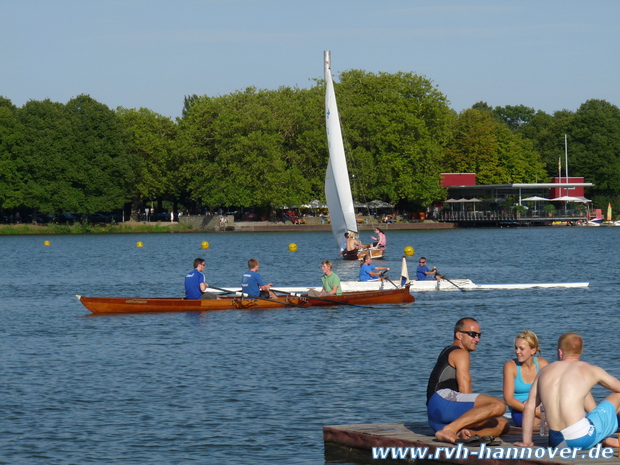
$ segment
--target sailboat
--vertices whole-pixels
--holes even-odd
[[[324,73],[326,84],[325,109],[327,139],[329,151],[329,160],[326,172],[325,185],[325,193],[329,212],[332,231],[335,242],[344,259],[361,259],[370,252],[372,258],[383,258],[383,248],[367,247],[359,250],[357,254],[346,254],[346,239],[349,234],[358,234],[357,220],[355,214],[341,127],[331,71],[331,51],[324,51]]]

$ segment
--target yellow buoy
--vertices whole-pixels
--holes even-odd
[[[297,245],[294,243],[290,243],[288,247],[289,251],[293,252],[297,251]]]
[[[137,242],[136,245],[136,247],[143,247],[143,243],[141,242]]]
[[[204,240],[201,244],[201,248],[204,249],[208,249],[210,245],[209,242],[205,241]]]
[[[48,246],[50,245],[50,241],[49,240],[45,240],[47,241],[44,241],[44,246]]]
[[[406,256],[413,256],[415,251],[414,252],[414,248],[410,246],[408,246],[404,248],[404,252]]]

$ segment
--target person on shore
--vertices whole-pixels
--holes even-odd
[[[424,281],[428,279],[428,275],[435,274],[434,278],[438,281],[441,281],[441,276],[437,272],[436,266],[432,268],[434,269],[429,269],[426,265],[426,257],[421,257],[419,261],[419,265],[416,272],[418,281]]]
[[[322,281],[322,288],[320,292],[314,289],[310,289],[308,293],[309,297],[318,297],[325,296],[342,295],[341,285],[339,276],[333,272],[333,264],[329,260],[325,260],[321,263],[323,272]]]
[[[532,434],[536,409],[542,404],[549,429],[548,442],[551,447],[563,447],[589,449],[601,442],[607,447],[618,447],[619,443],[615,433],[618,428],[618,420],[617,416],[620,411],[620,381],[601,368],[579,360],[583,349],[583,339],[577,333],[565,333],[559,337],[557,348],[558,361],[551,363],[540,371],[534,381],[524,408],[523,417],[523,439],[515,445],[526,447],[533,446]],[[614,392],[597,405],[591,393],[591,389],[598,384]]]
[[[389,272],[389,268],[385,267],[379,267],[372,264],[372,259],[369,253],[365,255],[360,267],[360,272],[359,277],[361,282],[372,281],[376,281],[380,279],[381,271],[385,270]]]
[[[264,284],[261,276],[258,272],[260,265],[257,259],[251,258],[253,259],[248,260],[248,270],[243,274],[242,283],[242,292],[250,296],[271,299],[277,299],[276,294],[271,290],[272,284]]]
[[[476,350],[481,337],[480,326],[474,318],[469,317],[458,320],[454,328],[454,337],[453,344],[443,349],[429,378],[427,389],[427,411],[429,424],[434,431],[437,439],[448,443],[467,442],[476,435],[496,437],[509,431],[509,421],[503,417],[506,407],[501,399],[483,394],[472,393],[472,385],[470,371],[470,353]]]
[[[358,254],[360,248],[361,250],[365,246],[358,241],[354,232],[348,232],[344,234],[346,238],[346,244],[345,249],[343,252],[343,256],[346,260],[347,257],[351,258],[356,259]]]
[[[375,232],[377,235],[376,237],[372,236],[370,238],[376,241],[372,243],[373,247],[381,248],[385,248],[386,246],[386,237],[384,233],[379,227],[375,228]]]
[[[512,419],[516,426],[522,427],[522,414],[525,402],[529,395],[530,389],[537,373],[548,364],[546,359],[534,356],[540,352],[539,342],[535,333],[526,330],[517,334],[514,341],[514,347],[516,358],[505,362],[503,373],[503,395],[505,403],[510,407]],[[537,427],[540,422],[540,409],[537,409],[534,426]]]
[[[185,283],[186,299],[190,300],[209,299],[216,299],[217,297],[212,293],[206,291],[208,284],[206,283],[206,279],[203,273],[206,266],[204,258],[196,258],[193,263],[194,269],[185,275]]]

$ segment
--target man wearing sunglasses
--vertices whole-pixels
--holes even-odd
[[[419,261],[419,265],[416,272],[418,281],[422,281],[427,280],[429,275],[435,274],[435,278],[437,281],[441,280],[441,276],[437,272],[436,266],[432,268],[434,269],[429,269],[426,264],[426,257],[421,257]]]
[[[441,441],[453,443],[460,442],[467,442],[476,435],[497,437],[508,432],[509,428],[508,420],[503,417],[506,410],[505,404],[501,399],[483,394],[472,393],[472,385],[470,371],[470,353],[476,350],[481,337],[480,326],[474,318],[463,318],[457,322],[454,328],[454,337],[453,344],[442,351],[430,376],[427,389],[427,405],[428,421],[436,436]]]

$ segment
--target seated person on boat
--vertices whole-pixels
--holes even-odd
[[[190,300],[209,299],[216,299],[217,297],[213,294],[209,292],[205,292],[208,286],[203,272],[206,266],[204,258],[196,258],[193,263],[195,269],[186,274],[185,279],[185,283],[186,299]]]
[[[250,296],[271,299],[277,299],[277,297],[273,291],[271,291],[272,283],[264,284],[261,276],[258,272],[260,265],[257,259],[252,258],[248,262],[248,270],[243,274],[242,283],[242,292]]]
[[[477,435],[495,437],[507,433],[510,427],[508,420],[503,417],[506,407],[501,399],[483,394],[472,393],[472,384],[470,372],[470,353],[476,350],[481,336],[479,323],[474,318],[462,318],[456,324],[453,330],[453,344],[443,349],[430,375],[427,387],[427,412],[429,424],[440,441],[455,443],[460,440],[466,442]]]
[[[371,281],[375,281],[379,280],[380,271],[384,270],[389,271],[389,268],[385,267],[379,267],[372,264],[372,259],[370,254],[366,254],[361,264],[359,277],[361,282]]]
[[[431,271],[426,265],[426,257],[421,257],[419,261],[419,265],[417,269],[417,281],[424,281],[428,279],[428,275],[435,274],[434,278],[438,281],[441,281],[441,276],[437,272],[436,266]]]
[[[508,361],[504,364],[503,387],[503,395],[505,403],[510,407],[512,419],[516,426],[522,427],[522,415],[524,404],[528,397],[532,385],[537,373],[549,363],[544,358],[536,357],[536,353],[540,351],[539,341],[535,333],[528,331],[523,331],[515,336],[514,346],[516,358]],[[538,427],[540,423],[540,408],[538,408],[536,414],[534,426]]]
[[[324,273],[322,277],[322,290],[319,292],[314,289],[310,289],[308,293],[309,297],[320,297],[325,295],[329,296],[338,295],[342,295],[341,285],[339,276],[332,271],[333,265],[329,260],[322,261],[322,270]]]
[[[371,236],[371,240],[372,239],[376,241],[372,243],[373,247],[381,248],[385,248],[386,246],[386,237],[384,233],[379,227],[375,228],[375,232],[377,235],[377,237]]]
[[[345,233],[346,241],[346,248],[343,252],[343,258],[357,259],[358,253],[358,249],[365,247],[357,240],[354,232],[349,232]]]

